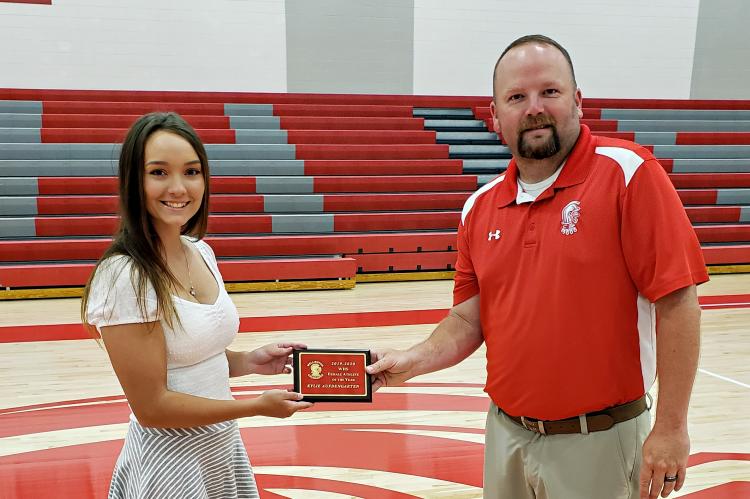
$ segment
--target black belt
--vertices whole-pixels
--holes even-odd
[[[645,395],[634,401],[577,417],[559,420],[548,421],[508,415],[498,407],[498,412],[502,412],[518,425],[528,430],[544,435],[585,433],[608,430],[615,424],[635,418],[648,409]]]

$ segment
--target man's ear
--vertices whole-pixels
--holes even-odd
[[[579,119],[584,117],[583,116],[582,98],[582,94],[580,88],[576,88],[575,98],[576,106],[578,110],[578,115]]]
[[[490,104],[490,108],[492,120],[494,128],[494,131],[499,134],[500,134],[500,127],[499,120],[497,114],[497,110],[493,99]]]

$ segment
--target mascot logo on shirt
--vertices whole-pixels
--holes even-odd
[[[324,367],[322,363],[318,361],[313,361],[307,364],[310,369],[309,377],[313,379],[319,379],[323,377],[323,367]]]
[[[565,206],[562,211],[562,218],[561,225],[562,223],[561,233],[568,236],[577,232],[576,224],[578,223],[580,215],[580,201],[572,201]]]

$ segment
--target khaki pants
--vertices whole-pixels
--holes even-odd
[[[541,435],[518,426],[492,404],[487,418],[484,475],[484,499],[634,499],[639,497],[638,483],[642,454],[642,446],[650,430],[650,414],[647,410],[636,418],[617,424],[609,430],[587,434]]]

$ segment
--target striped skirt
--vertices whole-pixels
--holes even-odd
[[[138,499],[179,498],[183,499],[246,498],[260,498],[247,454],[241,439],[237,422],[229,421],[201,427],[177,429],[148,428],[131,421],[124,445],[115,467],[109,491],[109,498],[124,499]]]

